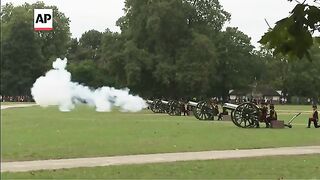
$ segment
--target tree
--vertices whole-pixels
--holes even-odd
[[[289,101],[291,96],[295,96],[313,98],[315,103],[320,96],[319,91],[320,85],[319,81],[318,70],[320,67],[319,61],[320,53],[320,48],[319,43],[314,40],[314,45],[310,49],[310,57],[315,60],[309,62],[306,58],[299,60],[296,58],[289,60],[287,56],[283,56],[279,54],[275,56],[273,55],[271,50],[264,48],[258,52],[257,51],[257,56],[259,56],[262,63],[263,71],[261,71],[261,75],[258,79],[258,83],[267,85],[276,89],[282,90],[284,95],[288,95]]]
[[[70,41],[67,56],[71,63],[78,63],[82,61],[86,61],[89,60],[93,61],[97,61],[100,59],[101,55],[101,45],[102,41],[103,33],[95,30],[89,30],[82,34],[82,35],[79,40],[79,41],[75,38]]]
[[[226,100],[231,89],[241,89],[248,88],[248,85],[252,83],[255,79],[254,74],[255,64],[254,59],[252,55],[253,47],[250,43],[250,38],[242,32],[236,28],[232,28],[228,27],[224,32],[222,32],[217,42],[217,50],[219,53],[219,57],[217,63],[217,72],[211,76],[213,80],[215,80],[212,86],[212,91],[216,91],[216,95],[217,94],[222,97]]]
[[[215,80],[212,75],[216,73],[215,65],[217,60],[217,54],[215,45],[210,38],[202,34],[194,33],[192,41],[184,48],[181,49],[179,57],[177,60],[177,66],[176,73],[178,85],[180,90],[179,94],[181,94],[187,97],[194,97],[195,95],[199,96],[200,94],[204,96],[209,95],[211,82]]]
[[[310,61],[311,59],[309,51],[313,44],[313,39],[312,37],[313,33],[317,31],[320,32],[320,10],[319,6],[307,4],[308,0],[304,0],[302,3],[298,3],[292,11],[290,16],[283,19],[277,22],[275,27],[267,32],[262,38],[259,42],[264,45],[266,45],[270,48],[274,49],[274,54],[278,54],[281,53],[288,56],[293,57],[303,58],[305,55]],[[316,0],[313,0],[315,4],[320,2],[320,1]]]
[[[87,86],[95,88],[101,87],[102,85],[105,81],[104,79],[106,78],[103,74],[101,70],[102,69],[98,67],[98,64],[91,60],[83,60],[83,61],[75,63],[70,63],[68,67],[68,69],[72,74],[72,81],[77,82],[81,84],[85,84]]]
[[[109,58],[108,65],[112,64],[117,67],[125,67],[124,71],[120,71],[118,77],[123,77],[124,80],[122,86],[128,85],[132,89],[138,90],[143,92],[149,96],[167,96],[171,97],[180,96],[194,96],[203,93],[208,94],[208,84],[210,71],[214,71],[213,63],[216,57],[214,39],[215,35],[219,33],[225,21],[229,19],[230,15],[224,11],[217,0],[211,0],[207,1],[201,0],[179,0],[169,1],[165,0],[155,1],[150,0],[142,1],[127,0],[125,7],[126,15],[118,20],[117,24],[120,26],[125,43],[122,47],[124,53],[118,55],[115,60]]]
[[[1,86],[1,93],[7,95],[17,95],[28,94],[31,92],[29,90],[36,78],[40,76],[43,72],[45,62],[41,52],[41,49],[33,31],[25,21],[18,21],[11,26],[11,30],[6,39],[2,41],[2,48],[3,48],[1,61],[2,69],[1,77],[2,81]]]
[[[20,6],[15,6],[9,3],[3,6],[2,5],[1,20],[1,25],[2,33],[1,42],[2,46],[1,63],[3,71],[1,74],[2,83],[1,84],[1,94],[25,94],[30,92],[30,89],[35,79],[47,71],[51,65],[52,59],[65,56],[70,38],[69,25],[69,19],[54,6],[47,6],[42,2],[36,2],[38,3],[30,4],[26,3]],[[54,30],[46,32],[42,31],[35,32],[33,29],[33,9],[37,8],[49,8],[53,9],[54,23]]]
[[[100,58],[100,50],[102,35],[102,33],[98,31],[94,30],[89,30],[83,34],[79,40],[79,45],[82,49],[82,51],[87,52],[84,54],[88,54],[83,58],[86,59],[96,60]],[[79,60],[81,60],[80,58]]]
[[[289,64],[288,77],[287,82],[288,92],[289,94],[299,96],[313,98],[315,103],[320,96],[320,78],[319,74],[320,64],[319,58],[320,56],[320,52],[319,43],[315,42],[314,44],[315,45],[310,48],[310,55],[312,59],[316,59],[313,61],[306,61],[308,60],[300,61],[296,61],[298,60],[293,61]]]

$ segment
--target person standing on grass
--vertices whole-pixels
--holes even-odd
[[[315,123],[314,124],[314,127],[317,128],[319,128],[320,126],[318,124],[319,116],[318,118],[317,106],[315,105],[313,105],[313,113],[311,118],[310,116],[308,123],[308,127],[306,128],[310,128],[311,122]]]

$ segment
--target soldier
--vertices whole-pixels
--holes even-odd
[[[261,108],[260,122],[264,122],[266,123],[266,127],[268,127],[267,119],[268,107],[267,107],[265,102],[261,102],[261,106],[260,110]],[[257,123],[256,127],[259,128],[259,123]]]
[[[219,114],[219,108],[217,102],[214,106],[214,116],[218,116]]]
[[[212,114],[211,120],[214,120],[214,114],[215,100],[214,98],[209,98],[207,102],[210,109],[211,112],[212,110],[213,116]]]
[[[308,127],[306,128],[310,128],[311,122],[315,123],[314,124],[314,127],[317,128],[319,128],[320,126],[318,124],[318,120],[319,120],[318,116],[317,107],[316,105],[313,105],[313,113],[311,118],[310,116],[308,123]]]
[[[222,112],[220,112],[218,116],[218,120],[223,120],[223,115],[227,115],[227,113],[226,108],[222,107]]]
[[[266,124],[267,128],[271,126],[270,125],[271,121],[273,121],[277,120],[277,114],[274,108],[274,104],[270,104],[269,108],[270,106],[269,117],[268,115]]]
[[[185,117],[186,115],[189,116],[188,103],[187,101],[182,101],[182,104],[183,108],[182,106],[184,115]]]

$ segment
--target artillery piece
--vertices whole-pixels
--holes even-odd
[[[214,115],[214,111],[212,107],[209,103],[210,102],[205,101],[201,101],[197,103],[195,102],[189,101],[188,104],[189,106],[193,107],[193,112],[195,117],[200,120],[213,120]]]
[[[182,109],[181,111],[183,105],[180,101],[172,100],[170,102],[169,100],[168,106],[169,104],[169,109],[168,114],[171,116],[180,116],[182,111]]]
[[[246,102],[248,103],[243,103],[239,105],[238,105],[227,103],[224,104],[223,107],[224,108],[231,110],[231,117],[232,121],[236,126],[244,128],[252,128],[257,126],[259,122],[261,115],[261,109],[256,105],[252,103],[250,103]],[[292,128],[292,126],[291,124],[293,120],[301,114],[300,112],[293,117],[291,119],[288,123],[289,124],[283,124],[283,127],[287,127]]]
[[[156,99],[157,100],[148,100],[146,101],[148,105],[152,112],[157,113],[162,113],[161,104],[161,102],[160,101]]]
[[[164,101],[159,99],[155,99],[154,101],[153,99],[152,106],[151,104],[150,109],[155,113],[167,113],[169,109],[169,104],[168,106],[169,102],[168,101]]]
[[[154,100],[147,100],[147,102],[151,110],[155,113],[167,113],[172,116],[180,116],[182,112],[182,109],[185,104],[184,102],[174,100],[166,101],[164,100],[156,99]],[[201,101],[197,103],[198,102],[188,101],[187,106],[191,107],[191,108],[195,117],[200,120],[213,120],[214,114],[215,116],[214,111],[212,107],[208,101]]]
[[[151,100],[146,100],[146,104],[147,103],[149,108],[152,112],[156,113],[154,107],[155,102]]]
[[[168,101],[157,99],[153,100],[148,100],[146,101],[148,104],[151,110],[155,113],[167,113],[172,116],[175,115],[181,115],[181,103],[177,101],[173,100]]]
[[[259,123],[260,112],[261,114],[259,107],[256,105],[252,103],[245,103],[238,105],[233,104],[229,103],[225,103],[223,106],[223,108],[225,108],[229,110],[231,110],[231,119],[234,124],[239,127],[245,128],[249,128],[254,127]]]

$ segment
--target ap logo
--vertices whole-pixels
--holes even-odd
[[[52,14],[53,10],[51,9],[34,9],[34,29],[37,31],[48,31],[53,30],[53,16]]]

